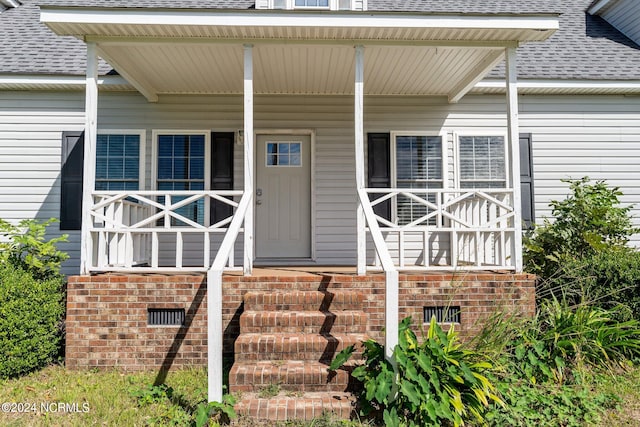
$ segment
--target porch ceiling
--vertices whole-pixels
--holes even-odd
[[[365,45],[365,93],[371,95],[428,95],[447,96],[454,103],[504,58],[504,48],[525,42],[545,40],[558,28],[557,16],[458,16],[321,13],[257,13],[262,11],[231,12],[181,10],[79,9],[43,8],[41,20],[58,34],[74,36],[96,44],[100,55],[151,101],[163,94],[238,94],[243,91],[243,44],[254,44],[254,92],[260,94],[352,94],[354,89],[354,45]]]

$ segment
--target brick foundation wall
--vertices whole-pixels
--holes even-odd
[[[66,346],[66,365],[70,368],[103,367],[119,367],[124,370],[157,369],[206,364],[207,355],[206,306],[206,283],[204,275],[127,275],[106,274],[94,276],[70,276],[67,291]],[[491,274],[460,273],[454,274],[400,275],[400,319],[412,315],[415,324],[422,324],[424,306],[461,306],[461,323],[457,328],[463,338],[473,336],[481,327],[483,318],[500,309],[510,309],[531,317],[535,311],[534,277],[526,274]],[[368,315],[368,334],[379,341],[383,339],[382,330],[384,323],[384,277],[381,273],[362,277],[347,275],[320,275],[265,277],[261,276],[246,277],[230,275],[224,276],[223,297],[224,350],[226,356],[232,356],[234,343],[239,333],[239,318],[243,310],[242,297],[248,291],[292,290],[326,290],[330,292],[332,288],[360,290],[365,296],[364,310]],[[148,308],[181,308],[185,310],[185,326],[147,326],[147,312]]]

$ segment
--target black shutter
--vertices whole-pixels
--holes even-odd
[[[535,220],[534,199],[533,161],[532,152],[532,134],[520,134],[519,140],[520,146],[520,176],[523,228],[527,229],[531,229]]]
[[[233,132],[211,132],[211,139],[212,143],[211,152],[211,190],[233,190],[233,172],[234,166],[233,157],[235,136]],[[233,207],[222,202],[213,200],[211,206],[211,214],[212,222],[214,223],[230,216],[233,212]]]
[[[368,133],[368,188],[391,188],[390,149],[390,133]],[[391,221],[391,204],[389,199],[373,207],[374,212],[381,217]],[[374,195],[372,201],[379,197]]]
[[[60,225],[60,230],[80,230],[82,223],[82,204],[83,182],[84,137],[84,132],[77,131],[73,132],[66,131],[62,133],[61,178]]]

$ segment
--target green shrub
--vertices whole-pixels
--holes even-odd
[[[607,309],[616,309],[616,315],[619,320],[634,318],[640,321],[640,252],[627,248],[609,248],[597,252],[584,258],[567,260],[561,267],[561,273],[553,281],[556,288],[568,290],[573,297],[574,302],[580,300],[590,301],[591,304]]]
[[[603,180],[591,185],[589,178],[585,177],[579,180],[563,180],[570,184],[571,194],[564,200],[551,202],[553,221],[545,219],[543,224],[536,227],[532,233],[525,238],[524,251],[525,266],[528,271],[536,274],[547,280],[557,277],[561,271],[561,267],[569,260],[584,258],[607,248],[616,248],[625,247],[631,235],[639,231],[633,227],[630,215],[631,206],[621,207],[618,199],[622,194],[618,187],[608,187]]]
[[[46,227],[58,220],[52,218],[44,222],[29,219],[21,221],[16,227],[0,218],[0,237],[5,237],[6,241],[0,241],[0,264],[4,263],[29,272],[35,279],[47,279],[59,275],[60,265],[68,258],[67,254],[58,250],[55,244],[67,240],[67,234],[49,240],[45,240]]]
[[[398,344],[394,350],[393,358],[397,366],[397,375],[391,362],[385,359],[383,346],[372,340],[365,341],[364,364],[353,371],[353,376],[363,382],[364,388],[360,398],[363,415],[373,413],[381,415],[386,426],[420,426],[463,425],[465,420],[474,419],[480,423],[484,422],[483,415],[491,402],[502,403],[489,379],[484,374],[493,367],[479,353],[462,348],[456,341],[457,336],[453,327],[445,334],[433,318],[426,336],[421,344],[411,329],[411,318],[406,318],[400,323]],[[351,347],[339,354],[329,369],[337,369],[349,356],[354,349]]]
[[[52,278],[41,280],[34,279],[30,273],[6,264],[0,264],[0,378],[18,376],[42,367],[54,361],[58,355],[61,338],[60,326],[64,310],[63,303],[63,282],[61,278]]]

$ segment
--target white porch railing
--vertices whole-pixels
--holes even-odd
[[[391,211],[396,213],[398,206],[411,210],[411,214],[392,215],[390,220],[377,213],[373,214],[395,266],[402,270],[456,270],[515,269],[515,241],[516,225],[512,189],[387,189],[370,188],[362,190],[367,196],[362,205],[370,203],[373,211],[384,203],[391,203]],[[378,254],[369,270],[380,269],[381,260]],[[372,221],[368,221],[367,231],[372,234]],[[400,223],[398,216],[404,217],[405,223]]]
[[[91,209],[92,220],[90,230],[92,252],[89,271],[127,271],[144,272],[179,271],[187,268],[191,271],[208,271],[211,265],[211,252],[212,238],[221,241],[237,211],[239,204],[232,198],[244,195],[242,191],[228,190],[216,191],[93,191],[94,204]],[[210,207],[215,202],[231,207],[229,215],[208,226]],[[234,262],[234,251],[231,249],[225,262],[227,269],[237,269]],[[197,251],[199,255],[189,257],[184,254],[190,249]],[[194,222],[194,211],[199,220]]]

